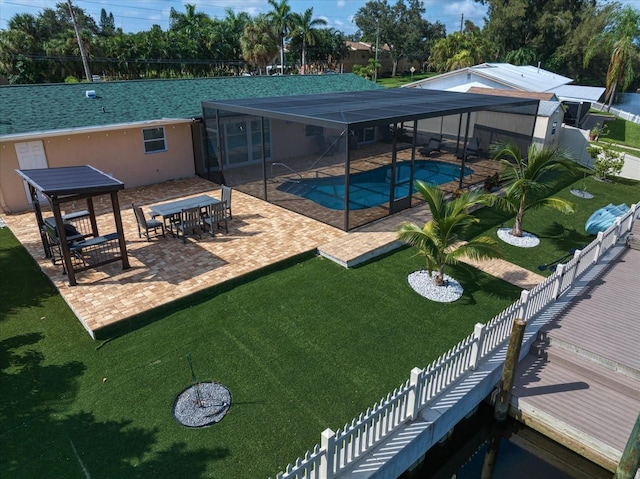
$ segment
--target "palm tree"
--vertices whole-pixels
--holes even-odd
[[[313,8],[311,7],[306,10],[302,15],[294,13],[293,15],[294,21],[294,28],[292,32],[292,37],[300,36],[302,40],[301,71],[302,74],[306,74],[306,45],[314,46],[316,42],[316,26],[328,24],[323,18],[312,19],[313,13]]]
[[[221,35],[224,40],[220,46],[222,60],[229,62],[238,62],[242,57],[241,38],[246,25],[250,22],[251,18],[247,12],[241,12],[236,15],[232,8],[225,9],[226,14],[221,24]],[[239,72],[241,68],[236,66],[236,71]]]
[[[448,36],[437,40],[433,45],[430,51],[429,61],[432,67],[440,72],[452,71],[461,68],[478,64],[487,60],[490,56],[488,45],[482,35],[472,30],[472,31],[464,33],[460,32],[455,32]]]
[[[247,24],[240,40],[243,58],[251,64],[257,66],[261,74],[263,67],[266,71],[267,64],[271,61],[278,50],[278,40],[275,36],[272,28],[271,28],[265,15],[258,15]]]
[[[276,0],[268,0],[269,5],[273,7],[273,11],[267,13],[267,18],[272,24],[279,37],[280,63],[282,69],[282,73],[284,73],[284,52],[285,40],[289,35],[294,26],[294,17],[291,12],[291,8],[287,0],[280,0],[279,4]]]
[[[422,227],[412,223],[403,223],[398,231],[399,239],[418,248],[420,254],[425,257],[425,264],[430,276],[435,269],[436,274],[433,278],[434,285],[444,286],[444,274],[445,266],[458,263],[462,257],[467,257],[475,260],[500,257],[501,253],[495,240],[489,237],[479,237],[455,247],[453,246],[459,241],[458,235],[464,231],[473,224],[480,221],[468,212],[471,207],[485,202],[488,195],[478,192],[465,192],[457,198],[447,201],[442,189],[417,180],[416,185],[417,190],[427,203],[430,209],[432,218]]]
[[[187,3],[185,6],[185,14],[178,12],[175,8],[171,7],[169,15],[170,19],[170,24],[169,29],[173,31],[183,31],[188,35],[198,35],[204,26],[211,22],[210,16],[203,12],[196,12],[196,5]]]
[[[614,13],[611,28],[596,36],[591,39],[584,57],[584,67],[588,66],[589,62],[603,45],[609,45],[612,49],[606,77],[606,86],[604,102],[609,110],[614,100],[617,88],[626,89],[634,79],[633,60],[638,57],[638,47],[636,42],[640,36],[640,12],[627,5],[620,11]]]
[[[514,141],[494,143],[490,148],[491,156],[502,163],[502,171],[500,177],[506,189],[504,197],[493,195],[489,197],[489,203],[511,213],[515,213],[515,222],[511,232],[512,236],[523,237],[523,221],[526,211],[544,207],[552,208],[565,213],[573,213],[576,205],[568,201],[557,197],[546,197],[551,187],[548,181],[545,181],[545,175],[552,172],[563,170],[575,175],[579,167],[577,163],[573,161],[567,151],[558,147],[538,149],[534,144],[530,145],[527,152],[527,158],[523,158],[519,147]]]

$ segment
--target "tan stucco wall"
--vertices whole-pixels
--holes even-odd
[[[157,183],[172,179],[191,177],[195,175],[191,128],[189,123],[164,125],[167,151],[149,154],[145,154],[141,127],[46,137],[42,138],[48,167],[61,167],[87,164],[113,176],[125,184],[125,188],[134,187]],[[15,142],[0,142],[0,205],[4,212],[18,212],[30,208],[23,185],[22,178],[14,171],[19,168],[15,147]]]
[[[306,136],[305,124],[301,123],[287,122],[279,120],[271,120],[271,160],[276,162],[296,159],[301,156],[317,154],[318,150],[316,139],[314,136]],[[336,129],[332,129],[324,128],[324,136],[326,141],[331,142],[340,135],[341,131]]]

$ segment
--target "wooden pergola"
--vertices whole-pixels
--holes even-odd
[[[60,248],[64,269],[68,276],[69,284],[74,287],[77,283],[75,273],[116,261],[122,261],[123,270],[130,268],[126,247],[118,198],[118,191],[124,189],[124,183],[88,165],[66,167],[16,170],[28,185],[31,198],[46,258],[52,257],[52,246],[51,231],[56,235],[56,247]],[[90,231],[85,231],[83,235],[75,241],[67,237],[65,221],[61,211],[61,204],[79,202],[86,200],[86,212],[84,212],[90,223]],[[93,197],[110,194],[116,232],[100,235],[96,221]],[[96,254],[91,255],[92,260],[84,259],[79,267],[72,257],[79,257],[88,251],[98,252],[107,247],[113,247],[114,254],[107,257]],[[53,217],[49,222],[43,218],[39,194],[46,196],[51,205]]]

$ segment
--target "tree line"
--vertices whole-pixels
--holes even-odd
[[[92,73],[112,79],[166,78],[267,73],[269,65],[278,65],[281,73],[307,73],[336,68],[348,54],[346,40],[363,41],[387,51],[393,63],[393,75],[397,74],[400,60],[408,61],[420,71],[445,72],[485,62],[506,62],[518,65],[539,65],[543,68],[575,79],[578,84],[606,85],[608,93],[639,86],[640,52],[640,10],[617,3],[601,3],[595,0],[475,0],[488,6],[483,29],[467,21],[461,29],[448,35],[442,22],[430,20],[422,0],[370,0],[358,10],[353,20],[359,31],[349,36],[333,28],[327,28],[324,19],[314,18],[312,7],[301,13],[293,12],[287,0],[268,0],[271,11],[254,16],[227,9],[224,18],[212,18],[187,3],[183,13],[171,7],[169,29],[154,25],[147,31],[127,33],[116,27],[113,14],[102,9],[98,23],[81,8],[72,6]],[[59,1],[54,8],[45,8],[38,15],[16,14],[9,20],[7,29],[0,31],[0,74],[13,83],[59,82],[85,76],[68,3]]]

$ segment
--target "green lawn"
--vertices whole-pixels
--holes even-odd
[[[640,124],[626,121],[617,117],[613,120],[605,122],[608,129],[606,135],[602,136],[596,144],[600,146],[606,146],[610,143],[617,145],[624,145],[636,148],[640,148]],[[636,156],[639,156],[638,151],[621,149]]]
[[[553,210],[543,209],[527,212],[524,221],[524,230],[537,236],[542,240],[536,248],[520,248],[509,245],[498,239],[496,230],[503,225],[507,227],[513,226],[513,218],[492,208],[484,208],[474,213],[483,221],[470,232],[469,236],[487,234],[497,240],[501,246],[506,260],[543,275],[549,275],[552,271],[546,269],[541,271],[539,266],[548,264],[570,253],[573,249],[582,247],[595,239],[595,235],[588,235],[585,230],[586,221],[594,211],[610,203],[615,204],[625,203],[629,206],[640,201],[640,182],[618,178],[611,182],[601,182],[588,175],[559,190],[555,195],[573,202],[577,206],[574,214],[565,215]],[[571,194],[571,189],[585,190],[595,196],[591,199],[586,199]]]
[[[264,478],[274,475],[317,443],[324,428],[339,429],[407,379],[413,366],[424,366],[472,332],[474,323],[489,320],[518,298],[519,289],[463,265],[449,272],[465,286],[465,296],[454,304],[434,304],[416,294],[407,284],[406,275],[422,266],[411,249],[402,249],[358,268],[348,270],[320,257],[301,261],[226,290],[213,290],[151,313],[155,322],[107,341],[92,341],[57,292],[7,228],[0,232],[0,358],[0,451],[0,469],[5,477],[18,478],[62,477],[67,478],[173,478],[177,477]],[[221,422],[205,429],[187,429],[172,419],[172,401],[191,381],[187,357],[190,352],[198,380],[222,382],[232,392],[232,408]]]
[[[436,75],[436,73],[415,73],[412,75],[401,75],[394,77],[388,77],[378,78],[377,83],[387,88],[393,88],[398,87],[411,82],[416,81]]]
[[[448,270],[466,289],[462,299],[452,304],[437,304],[420,297],[407,285],[406,276],[422,266],[413,249],[405,248],[350,270],[319,257],[291,263],[230,287],[212,289],[143,315],[137,321],[146,325],[103,341],[92,341],[54,288],[7,228],[0,230],[0,389],[0,469],[9,478],[59,477],[70,478],[160,477],[266,478],[273,475],[317,444],[324,428],[339,429],[407,379],[413,366],[424,366],[471,333],[475,322],[486,322],[520,296],[518,288],[463,265]],[[585,220],[597,209],[609,203],[630,205],[640,200],[640,183],[620,179],[607,184],[588,177],[567,185],[557,184],[557,194],[575,202],[579,210],[570,216],[546,209],[526,214],[524,228],[542,238],[539,247],[524,249],[502,244],[506,259],[540,273],[538,266],[559,258],[595,238],[584,233]],[[222,382],[232,393],[232,406],[227,416],[219,423],[201,430],[182,427],[172,418],[172,404],[178,394],[192,382],[186,355],[191,355],[198,380]],[[511,226],[513,219],[487,207],[475,213],[484,221],[468,237],[484,233],[494,236],[499,225]],[[570,195],[571,188],[585,189],[595,196],[589,200]]]

